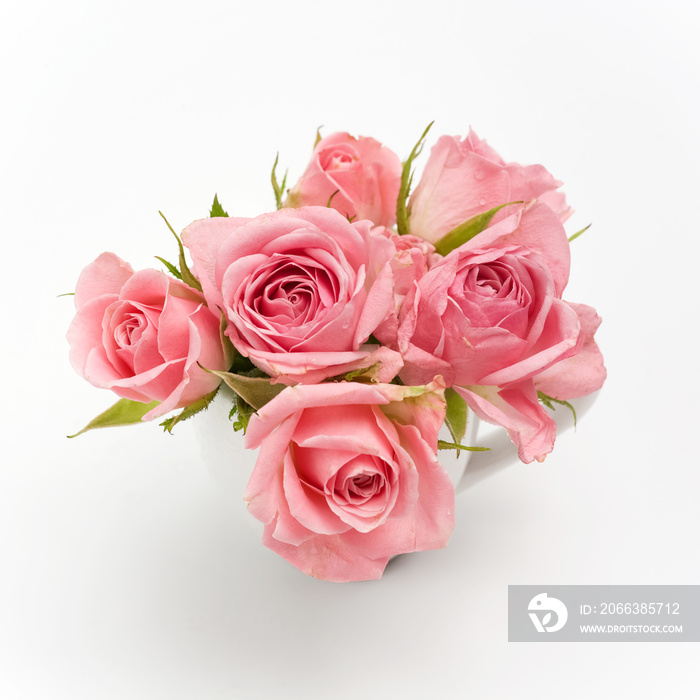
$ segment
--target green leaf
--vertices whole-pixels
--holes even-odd
[[[221,217],[228,217],[228,214],[223,208],[219,202],[217,194],[215,194],[212,206],[210,212],[210,218]]]
[[[262,377],[247,376],[223,371],[211,370],[201,367],[206,371],[211,373],[219,377],[237,394],[247,403],[256,410],[260,408],[266,404],[287,387],[283,383],[272,384],[270,378],[266,376]]]
[[[465,401],[452,387],[445,389],[446,409],[446,415],[445,422],[455,443],[460,443],[466,432],[468,409]]]
[[[443,450],[452,449],[470,451],[488,451],[491,449],[487,447],[465,446],[460,444],[447,442],[448,441],[438,440],[438,450]]]
[[[278,164],[279,157],[279,153],[277,153],[271,174],[271,181],[275,197],[277,211],[283,207],[283,198],[287,180],[288,172],[286,170],[281,185],[278,182],[276,172],[276,168]]]
[[[473,238],[486,229],[497,212],[501,209],[509,205],[523,203],[519,201],[515,201],[506,203],[474,216],[453,229],[435,243],[436,252],[444,256]]]
[[[194,277],[187,264],[185,257],[184,248],[181,239],[167,220],[163,213],[159,211],[159,213],[174,236],[178,244],[179,250],[179,260],[181,279],[184,283],[201,292],[202,288],[198,280]]]
[[[568,402],[564,400],[559,400],[545,394],[545,393],[538,391],[537,394],[538,398],[542,404],[552,411],[556,410],[554,403],[568,407],[571,411],[573,415],[574,424],[574,428],[576,428],[577,419],[576,412],[573,406]]]
[[[590,228],[592,224],[588,224],[587,226],[575,233],[567,239],[570,243],[571,242],[577,238],[585,232]]]
[[[397,211],[396,213],[398,233],[402,235],[409,233],[409,222],[410,212],[407,207],[407,202],[410,192],[413,177],[412,166],[413,162],[421,152],[423,147],[423,142],[434,122],[433,120],[426,128],[407,159],[403,164],[402,169],[401,183],[397,203]]]
[[[126,399],[120,399],[117,403],[99,415],[91,421],[80,431],[67,437],[72,438],[94,429],[127,425],[141,423],[144,415],[161,403],[155,400],[149,403],[143,403]]]
[[[153,256],[165,265],[169,272],[175,277],[180,280],[182,280],[182,276],[180,272],[175,265],[162,258],[158,256]]]
[[[164,421],[159,425],[167,432],[171,434],[175,425],[190,418],[200,412],[207,409],[219,391],[220,385],[215,390],[184,408],[182,412]]]

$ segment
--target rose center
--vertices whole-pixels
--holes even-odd
[[[346,498],[348,502],[357,504],[365,502],[381,491],[384,486],[384,480],[378,473],[362,473],[354,477],[346,482],[344,492],[341,494]]]
[[[256,290],[251,290],[254,295],[252,306],[258,315],[277,325],[286,326],[290,325],[299,326],[318,317],[318,313],[327,307],[332,305],[336,296],[334,286],[326,271],[315,267],[306,267],[292,261],[287,260],[271,269],[268,275],[259,280]]]
[[[361,455],[346,463],[336,474],[332,488],[333,499],[339,506],[353,509],[359,507],[369,508],[373,512],[377,507],[380,511],[385,505],[390,489],[387,479],[386,466],[382,460],[368,455]]]
[[[115,335],[115,340],[120,348],[126,348],[136,344],[139,340],[143,332],[145,321],[142,315],[138,314],[130,313],[125,318],[116,330]]]
[[[480,265],[474,267],[468,276],[467,283],[472,290],[486,297],[502,297],[510,296],[513,291],[513,278],[509,271],[500,266],[492,265]]]
[[[331,160],[329,170],[344,170],[351,166],[354,161],[349,155],[345,154],[334,156]]]
[[[323,171],[340,171],[352,169],[359,160],[358,155],[350,148],[333,148],[323,151],[319,156],[319,163]]]

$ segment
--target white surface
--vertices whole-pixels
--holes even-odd
[[[698,420],[697,307],[700,58],[698,6],[685,0],[662,2],[358,2],[345,6],[323,3],[139,2],[5,2],[0,10],[0,144],[3,257],[0,509],[0,692],[3,698],[473,698],[692,698],[698,686],[696,644],[508,644],[506,623],[507,584],[698,583],[699,475],[695,452]],[[308,579],[259,544],[260,528],[238,499],[227,499],[205,470],[190,423],[168,438],[154,425],[64,439],[111,402],[110,396],[84,383],[70,369],[63,335],[72,315],[71,291],[80,270],[103,250],[113,250],[139,268],[153,264],[153,255],[173,256],[173,244],[156,211],[161,208],[177,228],[206,213],[214,191],[231,214],[253,215],[273,206],[267,177],[277,149],[293,181],[305,166],[317,126],[375,136],[405,157],[425,125],[436,118],[435,133],[465,134],[470,125],[507,159],[543,163],[562,181],[575,210],[570,233],[593,221],[592,229],[575,242],[569,299],[595,305],[605,320],[598,337],[609,369],[608,384],[577,432],[564,434],[545,464],[509,469],[457,496],[457,529],[447,550],[399,557],[380,582],[335,585]]]

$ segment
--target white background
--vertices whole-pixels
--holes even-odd
[[[0,696],[8,698],[464,698],[692,698],[698,686],[697,644],[508,644],[507,584],[699,584],[697,294],[700,85],[699,13],[689,0],[572,3],[560,0],[455,2],[264,2],[79,2],[58,2],[4,2],[0,11],[0,184],[2,255],[0,537]],[[221,490],[203,463],[193,420],[168,437],[154,424],[65,438],[114,401],[112,396],[85,383],[69,368],[64,334],[72,316],[71,292],[80,270],[103,250],[113,250],[139,268],[154,265],[153,254],[174,258],[173,241],[157,215],[161,208],[178,229],[207,213],[214,191],[231,214],[250,216],[273,208],[269,172],[277,150],[293,181],[305,167],[317,127],[375,136],[404,158],[427,123],[435,118],[434,134],[465,134],[470,125],[508,160],[543,164],[562,181],[576,213],[567,225],[570,233],[591,222],[594,226],[573,244],[573,270],[567,298],[595,305],[605,321],[598,334],[610,377],[593,410],[542,465],[517,465],[457,496],[457,529],[447,550],[404,556],[392,563],[381,582],[335,585],[307,578],[260,544],[260,524],[247,514],[235,485]],[[236,478],[242,491],[247,465]]]

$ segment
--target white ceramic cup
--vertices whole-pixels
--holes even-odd
[[[504,429],[497,426],[482,424],[476,438],[477,442],[463,444],[473,444],[488,447],[489,451],[479,452],[467,452],[462,471],[458,481],[454,481],[456,491],[462,491],[508,466],[519,462],[517,450]],[[557,437],[574,426],[574,420],[572,412],[565,406],[558,405],[552,415],[557,425]],[[570,402],[575,409],[577,422],[588,412],[595,401],[599,392],[595,392],[587,396],[575,399]]]

